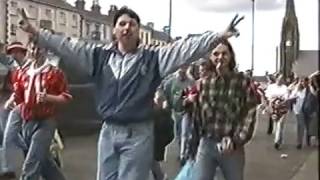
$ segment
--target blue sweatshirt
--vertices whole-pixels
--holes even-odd
[[[77,69],[90,78],[95,85],[95,91],[97,112],[106,123],[126,124],[147,121],[151,120],[152,107],[153,99],[156,89],[160,85],[162,78],[178,69],[181,65],[190,63],[204,56],[217,45],[221,39],[214,32],[206,32],[201,35],[191,37],[187,39],[182,39],[164,47],[139,46],[134,53],[121,54],[117,49],[114,43],[109,44],[91,43],[58,35],[52,34],[48,31],[41,31],[38,35],[38,42],[41,47],[47,48],[62,58],[67,67],[77,66]]]

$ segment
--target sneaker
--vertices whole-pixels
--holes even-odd
[[[301,150],[302,149],[302,145],[300,144],[299,144],[295,147],[299,150]]]
[[[280,150],[280,144],[279,143],[275,143],[274,146],[274,147],[276,150]]]

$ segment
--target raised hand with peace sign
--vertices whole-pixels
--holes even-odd
[[[26,12],[24,8],[22,8],[17,10],[18,12],[19,21],[18,24],[19,22],[19,27],[24,31],[33,35],[37,33],[37,31],[31,24],[28,19],[27,13]]]
[[[228,38],[233,36],[238,37],[240,34],[238,30],[237,28],[236,30],[236,27],[239,23],[241,21],[244,19],[244,16],[243,16],[239,18],[239,16],[237,13],[236,15],[232,20],[225,31],[222,34],[222,35],[224,38]]]

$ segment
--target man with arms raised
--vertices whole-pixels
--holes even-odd
[[[153,99],[155,92],[161,81],[165,76],[174,71],[184,64],[188,64],[198,59],[207,53],[222,40],[238,34],[234,27],[240,20],[236,21],[236,17],[225,32],[218,34],[211,32],[207,32],[201,35],[184,40],[177,41],[166,47],[149,47],[139,46],[139,40],[140,18],[133,10],[123,7],[115,14],[113,22],[114,27],[113,32],[115,41],[109,45],[100,46],[94,43],[89,43],[57,35],[52,34],[48,31],[38,31],[29,23],[26,17],[22,17],[21,28],[33,36],[38,45],[47,48],[62,57],[65,63],[71,66],[78,66],[80,70],[91,78],[96,87],[97,110],[104,122],[102,126],[98,143],[98,165],[97,180],[146,180],[149,174],[151,165],[153,158],[153,124],[151,116]]]

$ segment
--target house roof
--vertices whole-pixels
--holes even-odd
[[[161,31],[153,30],[152,34],[152,38],[155,39],[163,41],[168,41],[169,37],[170,36],[166,33]]]
[[[92,11],[84,10],[78,10],[79,13],[83,16],[84,16],[85,19],[92,21],[98,21],[102,23],[112,23],[112,18],[109,16],[104,14],[100,14]]]
[[[29,0],[29,1],[41,4],[53,6],[58,7],[62,9],[70,10],[71,11],[76,11],[74,12],[78,11],[78,9],[66,2],[62,0]]]
[[[98,21],[102,23],[111,22],[111,17],[107,15],[101,14],[91,11],[86,10],[82,10],[78,9],[67,2],[63,0],[28,0],[36,3],[43,4],[53,6],[72,11],[77,12],[81,15],[84,16],[85,19],[92,21]]]
[[[142,29],[150,31],[154,30],[152,28],[146,25],[140,24],[142,25],[140,25]]]

